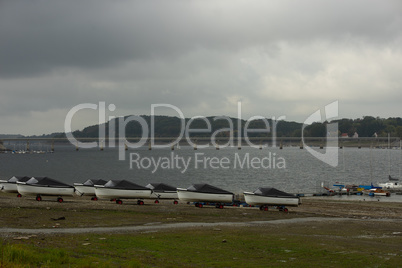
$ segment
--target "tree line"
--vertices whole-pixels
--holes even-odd
[[[207,117],[204,119],[198,119],[192,120],[188,118],[184,119],[184,124],[196,131],[189,134],[192,137],[208,137],[218,130],[217,138],[221,137],[238,136],[238,128],[240,123],[241,136],[244,136],[244,130],[246,126],[249,130],[264,129],[270,130],[265,132],[248,132],[248,137],[271,137],[275,132],[277,137],[300,137],[302,132],[303,127],[303,123],[284,121],[274,121],[267,119],[268,125],[262,120],[256,120],[249,122],[245,120],[239,120],[235,118],[224,118]],[[345,133],[351,138],[356,132],[359,137],[385,137],[389,134],[393,137],[402,137],[402,118],[383,118],[368,116],[362,118],[354,119],[341,119],[328,122],[318,122],[304,126],[304,136],[309,137],[325,137],[327,134],[327,124],[338,123],[338,131],[337,135],[340,136]],[[154,116],[155,137],[178,137],[182,129],[182,122],[180,118],[169,116]],[[119,137],[119,119],[114,119],[101,125],[94,125],[73,132],[74,137],[79,138],[97,138],[99,135],[99,130],[100,126],[104,128],[106,133],[106,137],[112,134],[109,130],[114,129],[114,136]],[[140,124],[136,121],[131,121],[126,124],[125,131],[125,137],[141,137],[143,132]],[[66,133],[52,133],[49,137],[60,138],[64,138]],[[141,115],[149,127],[151,124],[151,116],[145,115]],[[211,127],[211,131],[197,131],[207,129],[208,125],[205,121],[208,121]]]

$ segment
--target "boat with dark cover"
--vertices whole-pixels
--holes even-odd
[[[155,203],[158,203],[159,198],[160,199],[174,199],[174,204],[175,204],[179,203],[177,201],[178,197],[177,188],[167,184],[163,183],[151,183],[145,186],[153,191],[151,198],[156,198]]]
[[[21,197],[21,195],[22,194],[18,193],[17,185],[18,180],[19,181],[24,182],[28,181],[31,177],[25,176],[14,176],[7,180],[0,180],[0,188],[3,192],[10,193],[17,193],[19,194],[16,196]]]
[[[93,180],[95,179],[89,179],[82,183],[74,183],[74,186],[76,190],[76,194],[80,196],[89,196],[96,197],[94,184],[95,185],[103,185],[108,182],[105,180],[99,179]],[[92,198],[92,200],[97,200],[94,198]]]
[[[233,193],[211,185],[207,184],[194,184],[186,189],[182,188],[177,188],[178,194],[179,199],[186,202],[196,202],[196,207],[202,207],[202,202],[208,202],[217,203],[215,207],[223,208],[224,203],[233,203],[234,194]]]
[[[58,196],[57,202],[63,202],[62,196],[71,196],[74,194],[75,188],[72,186],[50,178],[48,177],[33,177],[25,182],[17,181],[17,188],[19,193],[23,195],[36,195],[36,200],[41,202],[43,196]]]
[[[258,205],[262,209],[267,210],[269,206],[277,206],[287,211],[284,206],[299,206],[301,203],[300,198],[292,194],[287,193],[279,190],[275,188],[267,187],[261,187],[252,192],[244,192],[245,202],[250,205]]]
[[[144,203],[142,199],[146,199],[151,198],[152,190],[148,188],[131,182],[126,180],[110,180],[103,185],[95,185],[95,193],[98,198],[105,199],[115,199],[117,204],[122,204],[122,199],[138,199],[137,204],[143,205]]]

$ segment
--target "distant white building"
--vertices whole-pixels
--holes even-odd
[[[377,139],[378,135],[376,132],[373,134],[373,137],[376,137]]]
[[[358,138],[359,136],[357,132],[356,131],[353,135],[353,138]]]

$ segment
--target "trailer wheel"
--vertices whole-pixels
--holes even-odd
[[[261,211],[264,209],[264,206],[261,205],[259,208]]]
[[[116,204],[120,204],[121,205],[123,203],[122,200],[118,199],[116,200]]]
[[[268,207],[266,207],[268,206],[264,207],[264,211],[268,211]]]
[[[179,202],[175,200],[174,199],[173,204],[177,205],[178,203]]]
[[[140,200],[139,203],[139,205],[144,205],[144,201]]]
[[[62,203],[63,201],[63,200],[60,196],[58,199],[57,197],[57,202]]]
[[[288,208],[284,208],[283,211],[287,213],[288,212]]]
[[[158,204],[160,202],[157,200],[155,200],[154,203]]]
[[[219,209],[223,209],[224,206],[221,204],[220,206],[219,204]]]
[[[97,201],[99,199],[96,197],[97,196],[93,197],[93,201]]]
[[[17,194],[17,197],[20,198],[23,196],[21,194]]]
[[[203,207],[203,204],[199,203],[198,207],[201,208]]]
[[[37,196],[36,199],[37,201],[41,201],[42,200],[41,196]]]

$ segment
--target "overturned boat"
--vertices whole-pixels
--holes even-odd
[[[161,183],[151,183],[145,186],[153,191],[151,198],[156,198],[155,203],[156,203],[160,202],[157,200],[162,199],[172,199],[175,201],[172,203],[176,204],[178,203],[177,201],[178,197],[177,188],[167,184]]]
[[[182,188],[177,188],[178,196],[179,199],[185,202],[196,202],[195,205],[200,208],[203,206],[201,202],[207,202],[216,203],[216,208],[223,208],[224,203],[233,203],[234,193],[219,188],[208,184],[194,184],[186,189]]]
[[[22,195],[18,193],[17,183],[19,181],[24,182],[28,181],[31,177],[23,176],[14,176],[7,180],[0,180],[0,188],[3,192],[10,193],[17,193],[19,194],[16,196],[21,197],[21,196]]]
[[[142,206],[144,203],[143,199],[151,198],[152,190],[146,187],[138,185],[129,181],[125,180],[110,180],[103,185],[94,185],[95,193],[98,198],[105,199],[113,199],[119,204],[123,203],[121,199],[138,199],[137,203]]]
[[[71,196],[74,194],[75,188],[72,186],[50,178],[46,177],[33,177],[25,182],[17,181],[17,188],[19,193],[23,195],[36,195],[36,200],[41,201],[43,196],[58,196],[57,201],[61,203],[63,200],[61,196]]]
[[[259,205],[261,210],[268,210],[268,206],[277,206],[279,209],[287,212],[286,206],[299,206],[301,203],[300,198],[292,194],[287,193],[274,188],[261,187],[252,192],[244,192],[245,202],[250,205]]]
[[[89,179],[82,183],[74,183],[74,186],[76,190],[76,194],[80,196],[90,196],[95,197],[91,199],[96,200],[96,198],[95,189],[94,185],[103,185],[108,182],[105,180],[99,179],[97,180]]]

